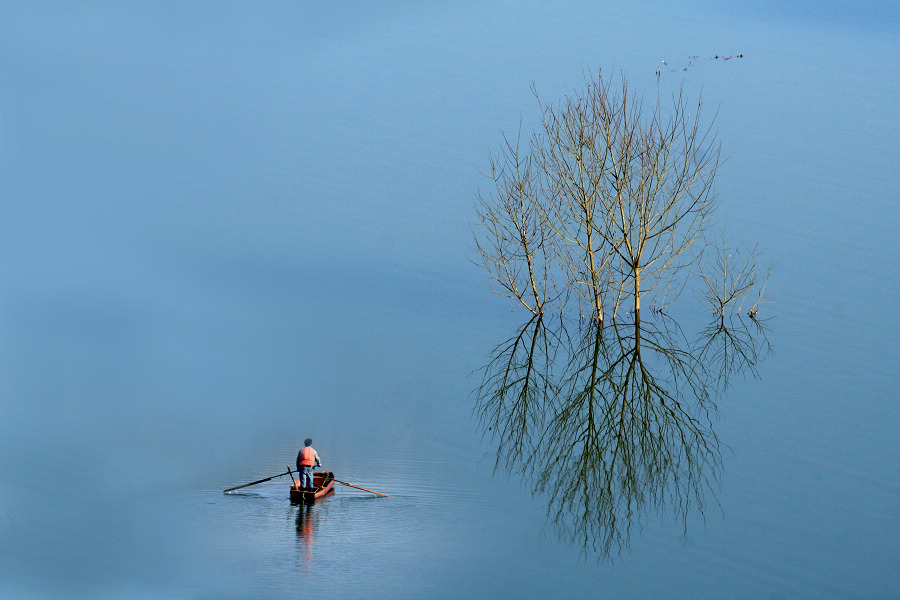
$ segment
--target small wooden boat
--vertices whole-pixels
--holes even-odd
[[[295,482],[290,489],[290,500],[294,503],[312,503],[332,492],[335,481],[333,472],[315,472],[313,479],[314,486],[312,489],[302,488],[298,489]]]

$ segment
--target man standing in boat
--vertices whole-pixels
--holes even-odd
[[[318,454],[312,446],[312,440],[308,438],[304,442],[304,446],[299,452],[297,458],[297,468],[300,474],[299,488],[314,488],[313,479],[313,469],[322,465]]]

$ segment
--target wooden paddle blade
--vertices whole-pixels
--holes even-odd
[[[335,482],[339,483],[346,486],[355,488],[381,496],[390,497],[389,495],[377,492],[369,489],[354,485],[335,479]]]
[[[224,490],[223,489],[223,493],[225,493],[246,487],[258,484],[264,482],[268,481],[277,477],[290,474],[291,473],[287,472],[249,483],[237,486]]]

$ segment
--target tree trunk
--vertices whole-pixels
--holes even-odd
[[[640,304],[641,294],[640,290],[641,274],[641,268],[634,268],[634,307],[635,317],[638,318],[640,310]]]
[[[602,295],[602,282],[598,276],[597,269],[594,258],[593,241],[590,233],[588,233],[587,246],[588,267],[590,271],[591,279],[591,289],[594,305],[594,318],[597,322],[602,324],[603,320]],[[590,220],[588,220],[588,226],[591,226]]]

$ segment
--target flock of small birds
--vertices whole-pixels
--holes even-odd
[[[669,69],[669,63],[665,60],[661,60],[661,66],[658,66],[656,70],[657,79],[665,69],[669,72],[686,71],[691,67],[695,65],[693,64],[700,59],[700,55],[687,56],[687,62],[683,67],[673,68]],[[709,60],[721,60],[725,61],[735,59],[741,59],[745,56],[742,54],[724,56],[722,55],[714,55],[713,57],[709,57]]]

